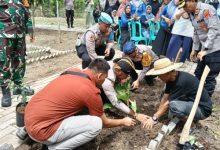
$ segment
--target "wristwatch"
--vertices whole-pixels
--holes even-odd
[[[153,120],[153,121],[157,122],[158,120],[157,116],[154,114],[152,118]]]

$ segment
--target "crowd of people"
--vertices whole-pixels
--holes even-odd
[[[158,121],[162,116],[168,113],[185,121],[189,115],[194,102],[202,73],[207,64],[211,70],[207,77],[200,101],[194,119],[195,123],[210,116],[212,112],[212,103],[211,99],[216,85],[216,78],[219,74],[220,70],[220,23],[216,8],[209,4],[203,3],[196,0],[166,0],[161,4],[156,0],[147,1],[137,0],[128,1],[124,0],[120,1],[116,0],[100,0],[100,4],[95,7],[96,8],[92,13],[91,8],[94,4],[92,0],[86,2],[88,15],[93,14],[96,23],[87,29],[82,35],[77,38],[75,47],[77,52],[78,57],[82,59],[82,69],[71,68],[60,75],[32,97],[25,110],[25,128],[22,128],[29,136],[32,139],[47,146],[49,150],[60,149],[73,149],[93,139],[101,132],[102,128],[110,128],[120,126],[134,126],[137,121],[141,122],[144,128],[151,129]],[[125,101],[130,102],[130,91],[139,88],[139,83],[145,80],[148,87],[154,85],[156,76],[166,84],[158,109],[153,116],[134,111]],[[15,48],[21,40],[24,44],[25,30],[16,30],[16,22],[12,19],[11,23],[13,28],[9,28],[8,21],[4,22],[6,26],[0,26],[0,38],[1,84],[3,92],[2,107],[10,106],[11,102],[7,100],[9,92],[5,94],[7,87],[3,77],[7,77],[9,73],[5,72],[9,70],[5,62],[12,56],[6,55],[8,51],[16,51],[11,49],[10,43],[15,44]],[[129,28],[129,22],[136,21],[142,25],[143,33],[136,31],[144,36],[149,36],[149,30],[148,23],[158,21],[160,25],[157,35],[151,46],[141,43],[137,43],[130,39]],[[124,113],[127,117],[120,119],[111,119],[106,116],[103,108],[106,103],[110,104],[118,110]],[[198,63],[194,76],[186,72],[177,71],[182,65],[186,58]],[[120,48],[122,52],[120,58],[114,58],[115,54],[114,44],[115,32],[120,27],[121,33]],[[10,1],[4,0],[0,5],[0,9],[15,5],[27,12],[25,6],[19,1],[14,0]],[[73,26],[73,19],[69,16],[74,13],[71,11],[73,7],[66,7],[68,28]],[[182,46],[182,53],[180,57],[180,62],[173,62],[177,54]],[[18,81],[14,79],[15,85],[19,85],[24,74],[23,71]],[[7,20],[6,15],[0,14],[0,21]],[[10,31],[17,31],[16,36],[5,36],[14,33]],[[18,17],[25,16],[25,14],[11,14]],[[141,70],[139,75],[135,70]],[[28,22],[21,22],[21,28],[23,24]],[[3,13],[9,13],[6,9]],[[127,93],[125,97],[120,95]],[[103,59],[98,57],[103,55]],[[16,68],[12,73],[16,73]],[[123,92],[119,91],[123,88]]]

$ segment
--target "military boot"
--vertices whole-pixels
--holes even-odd
[[[20,85],[15,85],[13,89],[13,95],[19,95],[23,92],[22,91],[26,94],[25,95],[29,96],[34,95],[34,90],[32,89],[28,86],[29,87],[24,87]]]
[[[1,106],[4,107],[10,107],[11,105],[11,96],[10,89],[6,86],[1,86],[2,90],[2,94],[3,98],[2,96]]]

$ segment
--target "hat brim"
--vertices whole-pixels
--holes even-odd
[[[185,2],[184,0],[182,3],[178,5],[178,9],[180,9],[184,7],[186,3]]]
[[[145,74],[148,75],[161,75],[176,69],[181,67],[183,64],[184,63],[175,63],[167,67],[162,69],[156,70],[154,68],[150,70]]]

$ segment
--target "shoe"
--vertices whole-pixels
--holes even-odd
[[[44,144],[43,143],[41,150],[48,150],[48,146]]]
[[[30,86],[26,87],[23,87],[19,85],[16,85],[13,90],[13,95],[19,95],[23,92],[22,91],[24,91],[24,93],[28,96],[34,95],[34,90],[29,87]]]
[[[21,129],[20,127],[16,133],[16,135],[19,139],[24,140],[28,135],[27,131],[26,131],[25,127],[22,127]]]
[[[9,87],[5,86],[1,86],[2,90],[2,95],[3,95],[1,103],[2,108],[3,107],[10,107],[11,105],[11,93]]]

